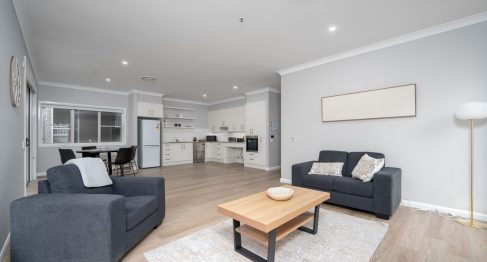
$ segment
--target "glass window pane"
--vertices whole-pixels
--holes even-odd
[[[119,127],[101,127],[101,142],[121,142],[121,128]]]
[[[122,115],[121,113],[111,112],[101,112],[101,126],[114,126],[121,127],[122,125]]]
[[[70,111],[72,110],[67,109],[53,108],[49,106],[42,107],[42,111],[43,137],[42,137],[44,144],[61,143],[71,143]]]
[[[88,143],[111,142],[122,142],[122,136],[125,132],[123,124],[123,112],[103,112],[95,108],[91,109],[87,109],[69,108],[64,105],[58,109],[56,105],[46,104],[41,106],[42,144]]]
[[[101,142],[121,142],[122,136],[122,114],[114,112],[101,112]]]
[[[98,143],[98,112],[96,111],[78,110],[74,110],[74,143]]]

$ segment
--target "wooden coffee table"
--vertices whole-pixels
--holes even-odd
[[[319,212],[319,205],[330,198],[330,193],[287,185],[285,186],[294,190],[294,195],[290,200],[284,201],[278,201],[270,199],[267,195],[265,191],[216,206],[218,212],[233,219],[233,223],[234,245],[235,251],[243,255],[253,261],[274,261],[276,242],[297,229],[313,234],[316,234],[318,230]],[[241,246],[241,235],[252,239],[268,247],[268,253],[267,260],[250,251]],[[314,219],[312,230],[302,226],[309,222]],[[306,211],[314,207],[314,214]]]

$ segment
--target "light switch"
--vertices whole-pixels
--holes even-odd
[[[295,142],[296,138],[295,140],[295,136],[292,136],[291,139],[292,142]]]

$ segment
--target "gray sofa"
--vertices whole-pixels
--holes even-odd
[[[39,194],[22,198],[11,203],[11,261],[119,261],[125,253],[133,247],[155,228],[161,224],[165,214],[165,186],[163,177],[111,177],[114,185],[95,188],[88,188],[84,187],[79,169],[74,165],[64,165],[51,168],[47,172],[48,181],[38,181],[38,188]]]
[[[378,218],[388,219],[394,213],[401,201],[401,169],[390,167],[383,167],[379,172],[375,174],[373,180],[369,182],[363,182],[360,180],[352,178],[351,174],[361,157],[366,153],[373,158],[385,158],[384,154],[371,152],[357,152],[329,151],[321,151],[319,155],[318,161],[311,161],[293,165],[292,168],[292,185],[321,190],[322,191],[330,192],[331,196],[327,202],[370,212],[375,213]],[[342,177],[325,175],[310,175],[308,174],[314,162],[343,162]]]

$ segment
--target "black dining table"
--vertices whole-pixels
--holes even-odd
[[[113,152],[117,152],[120,150],[116,148],[99,148],[97,149],[91,149],[77,150],[76,153],[90,153],[94,154],[107,153],[107,157],[108,171],[109,175],[112,175],[112,160],[111,155]]]

